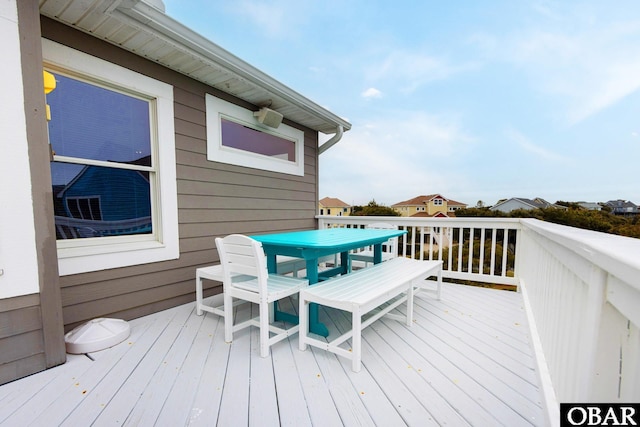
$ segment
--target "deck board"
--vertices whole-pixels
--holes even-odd
[[[196,316],[194,303],[188,304],[131,321],[132,332],[130,338],[113,348],[91,354],[94,361],[83,355],[70,355],[66,364],[0,387],[0,425],[72,426],[83,425],[202,425],[310,426],[401,425],[477,425],[544,426],[542,400],[521,295],[513,292],[444,284],[442,301],[421,293],[416,299],[414,324],[409,328],[401,322],[382,318],[363,331],[363,364],[361,373],[352,373],[349,361],[317,348],[300,352],[296,335],[275,345],[270,356],[264,359],[259,356],[258,329],[252,328],[235,333],[233,343],[224,343],[224,321],[214,315]],[[323,307],[319,315],[333,336],[350,328],[350,315]],[[235,309],[238,319],[247,319],[255,308],[246,304]],[[283,309],[296,310],[296,300],[281,305]],[[399,307],[396,312],[402,314],[405,308]]]

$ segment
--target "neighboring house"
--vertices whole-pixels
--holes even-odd
[[[352,207],[339,199],[335,198],[325,197],[319,201],[319,214],[322,215],[347,216],[351,215]]]
[[[153,230],[152,224],[149,180],[148,173],[134,170],[116,169],[93,166],[85,166],[73,179],[72,181],[54,194],[54,208],[57,240],[61,239],[140,234],[152,234]]]
[[[6,0],[0,8],[0,32],[3,42],[4,59],[1,74],[3,149],[0,171],[3,204],[0,214],[0,384],[65,362],[64,332],[93,318],[106,317],[130,319],[195,300],[195,268],[219,261],[213,238],[232,233],[252,234],[316,228],[319,155],[338,141],[351,124],[165,15],[162,0]],[[45,96],[43,89],[43,67],[55,80],[55,89]],[[207,282],[206,296],[221,292],[220,283]],[[134,233],[121,223],[128,221],[148,224]],[[319,147],[319,132],[335,135]],[[51,121],[47,124],[45,103],[51,106]],[[66,232],[56,234],[60,225]]]
[[[467,208],[466,204],[450,199],[446,198],[439,194],[419,196],[402,202],[397,203],[391,206],[395,210],[402,216],[407,217],[448,217],[455,216],[455,210]]]
[[[529,210],[541,208],[547,208],[568,209],[564,206],[553,204],[541,198],[530,199],[522,198],[512,198],[500,201],[489,209],[493,211],[500,211],[506,213],[508,213],[514,210],[521,209]]]
[[[611,212],[616,215],[627,216],[634,216],[639,214],[639,207],[633,203],[629,201],[619,199],[617,200],[612,200],[605,203],[605,205],[611,208]]]
[[[578,205],[583,208],[587,210],[589,210],[600,211],[602,208],[601,204],[593,202],[577,202]]]

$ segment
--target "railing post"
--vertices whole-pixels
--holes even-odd
[[[577,386],[577,392],[576,401],[583,402],[588,402],[593,400],[594,394],[594,390],[597,386],[597,380],[598,372],[600,368],[606,369],[606,366],[598,367],[597,362],[598,357],[601,332],[603,332],[603,310],[606,300],[606,291],[607,273],[593,264],[589,273],[587,284],[588,288],[585,314],[581,341],[584,348],[583,357],[581,361],[581,369],[582,375],[578,375],[579,383]],[[609,377],[609,375],[603,375],[603,377]]]
[[[521,280],[520,273],[522,270],[523,261],[521,258],[523,255],[523,248],[524,242],[522,241],[524,234],[522,228],[516,230],[515,244],[515,248],[514,252],[515,256],[514,269],[514,278],[517,284],[516,287],[517,292],[521,292],[521,288],[520,281]]]

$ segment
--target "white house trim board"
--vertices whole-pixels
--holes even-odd
[[[284,124],[280,124],[277,129],[269,128],[259,123],[255,118],[252,111],[206,93],[207,153],[207,160],[252,168],[300,176],[304,176],[304,132]],[[222,146],[221,118],[226,118],[258,131],[270,134],[291,141],[295,142],[295,161],[291,162],[287,160],[253,153],[228,147]]]
[[[35,293],[39,291],[37,252],[36,248],[30,167],[27,140],[20,47],[17,10],[15,1],[2,1],[0,5],[0,37],[3,41],[3,65],[0,69],[0,91],[4,100],[0,105],[0,130],[3,140],[0,164],[0,196],[4,203],[0,209],[0,298],[7,298]]]
[[[42,39],[44,62],[49,69],[77,73],[106,85],[111,85],[116,88],[120,87],[153,99],[157,116],[155,133],[158,140],[155,146],[160,189],[156,193],[152,204],[154,212],[154,238],[143,237],[137,238],[128,236],[58,241],[59,272],[61,276],[79,273],[175,259],[179,257],[177,198],[173,97],[173,87],[167,84],[114,64],[46,39]]]

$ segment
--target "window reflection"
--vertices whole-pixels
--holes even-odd
[[[50,141],[55,154],[51,169],[57,239],[68,239],[152,233],[151,178],[153,174],[151,150],[149,101],[70,78],[56,73],[57,88],[46,97],[52,111],[52,119],[49,123]]]
[[[256,130],[223,118],[221,120],[222,145],[229,147],[246,151],[271,157],[275,157],[295,163],[295,142],[287,139]]]

